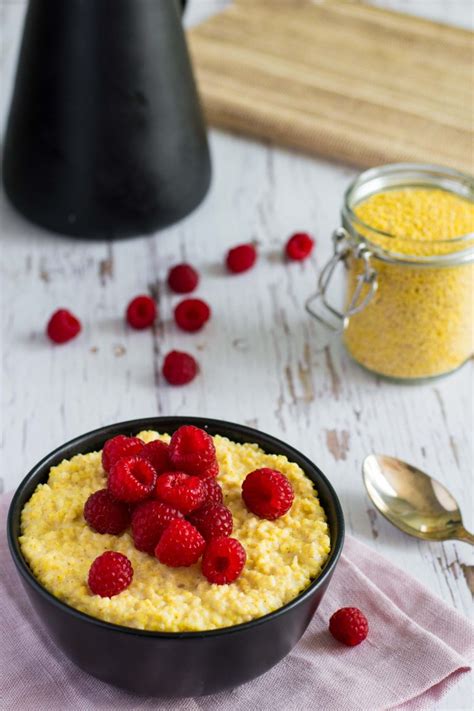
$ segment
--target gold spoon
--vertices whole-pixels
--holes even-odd
[[[395,458],[378,454],[370,454],[365,459],[362,466],[364,483],[371,500],[380,513],[395,526],[407,534],[426,540],[441,541],[455,539],[467,542],[474,546],[474,536],[464,528],[459,506],[449,491],[439,482],[413,466]]]

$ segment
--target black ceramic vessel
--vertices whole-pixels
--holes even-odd
[[[181,219],[200,203],[207,191],[210,180],[210,160],[205,129],[181,22],[182,1],[173,0],[30,0],[27,13],[5,140],[3,169],[6,194],[19,211],[32,221],[52,231],[74,236],[106,239],[133,236],[157,230]]]
[[[130,421],[101,428],[77,438],[58,448],[35,466],[20,485],[11,503],[8,519],[8,538],[11,553],[27,593],[41,620],[57,644],[69,658],[85,671],[102,680],[141,695],[172,696],[195,696],[214,693],[237,686],[265,672],[289,653],[305,631],[319,604],[327,587],[342,550],[344,534],[343,514],[336,493],[327,479],[313,463],[296,450],[275,438],[248,427],[222,421],[199,418],[162,417]],[[166,633],[141,631],[103,622],[77,611],[55,598],[36,581],[23,557],[18,543],[21,510],[39,483],[46,482],[51,466],[76,454],[100,449],[106,440],[120,433],[134,435],[145,428],[171,433],[183,424],[194,424],[205,429],[211,434],[220,434],[238,442],[256,442],[268,453],[282,454],[298,464],[315,484],[328,519],[331,541],[331,552],[320,576],[294,600],[276,611],[253,621],[231,627],[206,632]]]

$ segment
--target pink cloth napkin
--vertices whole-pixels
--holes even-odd
[[[4,711],[36,711],[43,708],[49,711],[128,709],[165,709],[185,711],[271,711],[308,711],[311,707],[327,711],[416,711],[430,708],[469,669],[474,650],[474,627],[464,618],[403,571],[355,539],[348,537],[343,554],[321,606],[302,639],[288,656],[263,676],[232,691],[196,699],[166,700],[133,696],[97,680],[76,668],[53,643],[29,603],[8,552],[5,531],[6,512],[10,496],[0,498],[0,571],[1,638],[0,657],[0,708]],[[355,648],[344,647],[333,639],[327,629],[328,618],[336,609],[347,605],[360,607],[368,617],[370,629],[367,641]]]

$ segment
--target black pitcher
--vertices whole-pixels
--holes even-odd
[[[210,161],[206,134],[181,22],[181,3],[177,0],[30,0],[26,20],[5,141],[4,160],[4,182],[6,192],[12,203],[29,219],[50,230],[69,235],[94,238],[115,238],[142,234],[167,226],[188,214],[204,197],[210,183]]]

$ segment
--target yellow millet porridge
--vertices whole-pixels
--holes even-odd
[[[474,351],[474,262],[445,267],[410,265],[386,262],[372,256],[372,264],[377,273],[378,289],[368,306],[350,318],[344,333],[344,342],[350,354],[365,367],[387,376],[398,378],[428,377],[448,372],[463,364]],[[390,254],[426,257],[451,254],[474,245],[474,241],[449,241],[474,232],[474,204],[451,192],[433,188],[401,188],[375,194],[354,207],[356,216],[371,228],[388,233],[387,237],[356,226],[361,235]],[[348,300],[354,292],[361,269],[360,261],[353,258],[349,261]]]
[[[299,466],[282,456],[265,454],[256,444],[237,444],[224,437],[214,436],[214,441],[220,472],[218,479],[224,493],[224,503],[232,512],[234,523],[233,535],[246,549],[247,561],[241,576],[230,585],[211,585],[202,575],[200,563],[187,568],[170,568],[135,548],[129,530],[119,536],[95,533],[86,523],[83,516],[84,504],[90,494],[106,485],[100,452],[78,455],[52,468],[47,483],[39,485],[22,511],[20,544],[23,553],[35,576],[44,587],[67,604],[85,613],[109,622],[140,629],[172,632],[209,630],[239,624],[272,612],[297,596],[319,573],[329,554],[330,544],[326,518],[312,483]],[[280,470],[291,482],[295,496],[290,512],[275,521],[260,519],[246,509],[241,497],[241,484],[248,473],[263,466]],[[117,596],[108,598],[92,594],[86,583],[91,562],[106,550],[115,550],[127,556],[133,565],[134,575],[131,585]],[[158,438],[169,442],[169,436],[147,431],[137,435],[147,443]]]

